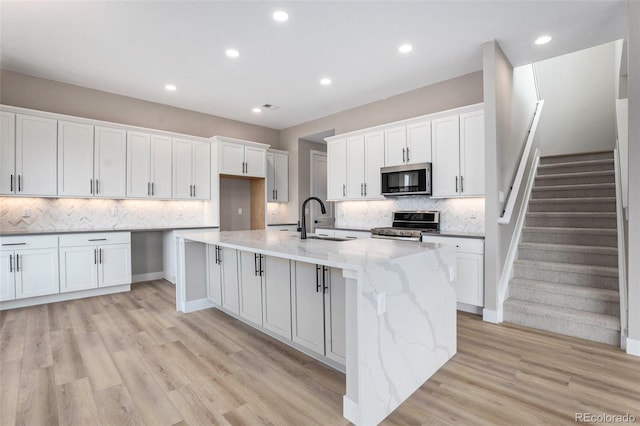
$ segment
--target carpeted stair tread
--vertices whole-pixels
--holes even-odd
[[[555,227],[536,227],[524,226],[522,229],[523,233],[526,232],[549,233],[555,234],[556,233],[570,233],[581,234],[602,235],[613,236],[617,235],[617,230],[609,228],[577,228]]]
[[[578,172],[566,172],[554,174],[537,175],[535,180],[540,180],[542,181],[568,177],[577,178],[581,178],[588,179],[592,177],[605,176],[609,176],[613,177],[615,174],[613,170],[606,170],[602,171]]]
[[[575,203],[583,203],[587,204],[592,203],[611,203],[615,204],[615,197],[589,197],[563,198],[543,198],[531,199],[529,202],[530,205],[533,204],[558,203],[556,204]]]
[[[611,267],[592,265],[570,264],[552,262],[529,260],[521,259],[517,259],[514,264],[525,267],[561,272],[567,272],[581,274],[593,275],[611,277],[618,277],[618,269],[615,267]]]
[[[542,243],[522,242],[518,245],[519,249],[524,249],[548,251],[561,251],[577,253],[588,253],[606,255],[612,256],[618,253],[617,247],[609,247],[591,246],[579,245],[557,244]]]
[[[611,189],[615,190],[615,183],[588,183],[586,184],[579,184],[559,185],[551,187],[547,186],[534,186],[531,190],[535,192],[538,191],[561,190],[575,190],[582,189],[586,190],[607,189]]]
[[[505,309],[515,313],[520,313],[537,315],[541,317],[558,319],[593,327],[598,327],[616,331],[620,331],[620,319],[616,316],[591,312],[569,308],[561,307],[515,299],[509,299],[504,303]]]
[[[591,152],[575,154],[564,154],[558,155],[544,156],[540,157],[540,164],[544,165],[562,163],[594,160],[613,159],[613,151],[600,151],[598,152]]]
[[[521,278],[513,278],[510,282],[512,286],[517,287],[515,286],[534,289],[551,293],[595,299],[615,302],[619,302],[619,294],[618,290],[567,284],[563,284],[551,283],[543,281],[530,280]]]
[[[614,166],[614,162],[613,158],[608,158],[606,159],[585,160],[569,161],[561,162],[557,163],[539,164],[538,169],[550,169],[567,167],[569,168],[582,165],[586,166],[589,165],[603,165]],[[540,158],[546,158],[545,156]]]

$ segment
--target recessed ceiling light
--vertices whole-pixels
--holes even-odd
[[[273,19],[279,22],[284,22],[288,20],[289,16],[287,12],[283,11],[280,10],[273,13]]]
[[[399,45],[398,51],[401,53],[407,53],[411,52],[413,48],[411,44],[404,44],[400,46]]]
[[[538,45],[542,45],[546,44],[552,40],[552,37],[547,35],[544,35],[539,37],[535,40],[535,44]]]
[[[261,111],[261,108],[256,108],[258,107],[252,109],[253,114],[254,113],[261,113],[262,109]]]
[[[332,81],[330,78],[325,78],[327,77],[320,79],[320,84],[326,86],[331,85]]]
[[[166,90],[169,91],[176,91],[176,89],[177,89],[175,85],[170,84],[166,84],[165,87]]]
[[[239,51],[238,51],[234,49],[229,49],[225,52],[228,57],[233,58],[237,58],[239,55]]]

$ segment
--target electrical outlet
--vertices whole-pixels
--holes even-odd
[[[449,266],[449,281],[451,282],[455,281],[457,277],[456,276],[456,268],[452,266]]]
[[[243,210],[242,208],[238,208],[238,215],[242,215],[243,214]]]
[[[118,214],[118,212],[117,207],[112,207],[110,213],[112,217],[116,217]]]
[[[499,202],[504,202],[505,200],[505,192],[503,191],[499,191]]]
[[[25,218],[29,218],[31,216],[30,211],[30,209],[29,208],[25,208],[23,211],[23,216],[21,217]]]

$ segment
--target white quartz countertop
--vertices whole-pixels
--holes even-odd
[[[178,230],[185,231],[191,229],[216,229],[219,227],[201,226],[193,226],[171,227],[155,226],[157,227],[123,227],[101,228],[81,228],[71,229],[67,228],[53,229],[38,229],[16,230],[0,230],[0,237],[18,236],[62,234],[85,233],[121,232],[152,232]]]
[[[343,241],[333,241],[321,239],[312,239],[300,240],[300,233],[294,232],[256,230],[250,231],[204,232],[177,233],[177,237],[183,237],[187,240],[211,244],[304,262],[313,263],[344,269],[360,270],[367,266],[381,263],[413,255],[425,251],[438,249],[441,244],[379,239],[358,239]]]

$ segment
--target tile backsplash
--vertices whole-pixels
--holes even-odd
[[[40,230],[73,229],[136,228],[190,226],[202,226],[204,222],[204,203],[200,201],[117,200],[97,199],[75,199],[0,197],[0,230],[5,231]],[[27,212],[30,217],[23,217]]]
[[[485,205],[485,198],[434,199],[422,196],[406,196],[377,201],[363,201],[341,202],[336,203],[336,226],[343,227],[361,227],[366,228],[392,226],[392,212],[404,210],[435,210],[440,211],[440,226],[442,231],[456,231],[478,233],[485,234],[485,219],[484,215]]]

